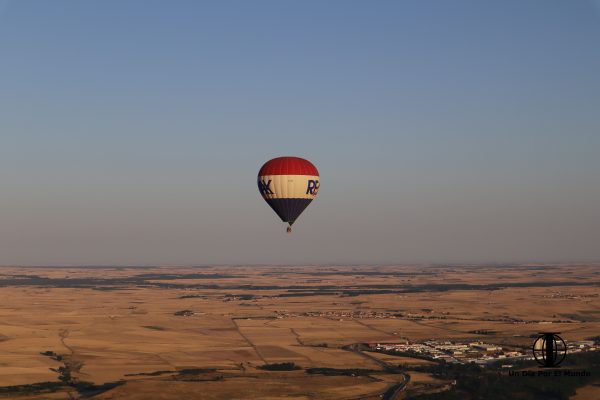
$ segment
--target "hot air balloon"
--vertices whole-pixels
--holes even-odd
[[[287,232],[291,233],[291,226],[316,196],[320,186],[319,172],[313,164],[307,160],[297,157],[279,157],[266,162],[258,172],[258,188],[263,198],[281,219],[284,223],[288,223]]]

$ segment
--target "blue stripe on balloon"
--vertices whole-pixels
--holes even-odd
[[[289,223],[291,226],[298,217],[310,203],[313,199],[287,198],[283,199],[264,199],[281,219],[284,222]]]

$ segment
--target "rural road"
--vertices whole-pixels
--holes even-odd
[[[406,388],[406,386],[410,381],[410,375],[401,371],[397,366],[388,363],[371,355],[360,350],[360,344],[354,344],[346,348],[349,350],[364,358],[374,362],[382,367],[386,370],[390,372],[402,375],[404,381],[399,382],[388,389],[383,396],[383,400],[396,400],[399,396],[402,391]]]
[[[231,318],[231,320],[233,324],[237,330],[239,334],[248,344],[255,352],[259,358],[260,358],[263,363],[267,364],[267,362],[256,346],[242,331],[240,327],[237,323],[236,320],[238,318]]]

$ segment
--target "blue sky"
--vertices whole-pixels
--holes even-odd
[[[8,1],[0,2],[0,264],[228,264],[585,261],[600,260],[600,6],[594,1],[250,1]],[[282,155],[297,155],[315,162],[323,177],[319,197],[300,218],[291,237],[259,195],[254,178],[263,161]]]

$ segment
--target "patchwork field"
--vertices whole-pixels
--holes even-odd
[[[429,339],[476,340],[526,348],[531,345],[531,336],[546,330],[558,331],[566,341],[582,340],[600,335],[600,265],[437,266],[365,266],[291,267],[287,266],[185,267],[0,267],[0,397],[26,399],[74,398],[123,399],[274,399],[278,398],[319,399],[397,398],[448,390],[452,383],[426,372],[392,370],[399,365],[420,366],[436,364],[422,359],[365,352],[352,346],[359,343],[420,341]],[[578,398],[600,397],[600,386],[589,384],[577,391]],[[289,371],[263,369],[270,364],[293,363]],[[394,392],[394,385],[403,386]]]

